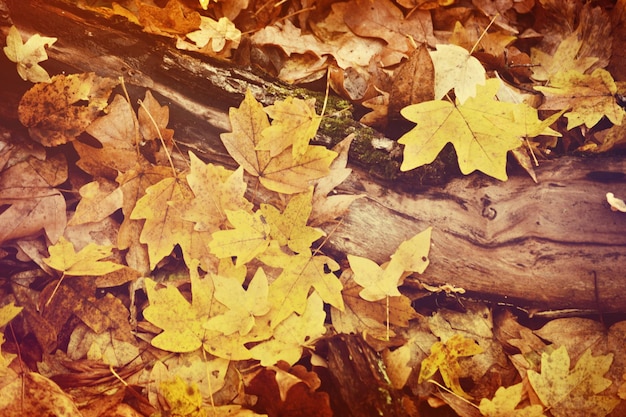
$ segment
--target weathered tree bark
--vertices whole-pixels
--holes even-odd
[[[414,186],[417,175],[399,173],[398,145],[349,118],[327,117],[316,140],[331,145],[350,132],[357,132],[355,151],[350,154],[355,172],[340,188],[339,192],[365,194],[365,198],[356,201],[338,227],[331,225],[332,234],[324,249],[339,254],[351,253],[384,262],[401,242],[429,226],[433,227],[430,265],[419,281],[431,284],[452,284],[478,296],[536,309],[586,309],[605,312],[626,311],[626,214],[611,211],[605,199],[606,191],[626,198],[626,161],[621,158],[586,159],[566,157],[542,163],[537,172],[539,183],[535,185],[525,174],[515,173],[505,183],[478,174],[457,178],[438,186]],[[124,75],[127,85],[149,89],[171,108],[171,126],[179,142],[212,162],[234,166],[219,139],[220,133],[229,129],[228,106],[238,106],[248,88],[265,104],[300,91],[234,66],[175,49],[173,40],[143,33],[138,27],[116,19],[108,20],[53,0],[28,2],[10,0],[6,2],[11,20],[25,35],[35,33],[60,38],[49,50],[50,61],[43,66],[74,72],[94,71],[100,75],[116,77]],[[3,86],[0,99],[11,97],[11,86]],[[13,65],[2,58],[2,66]],[[376,137],[377,150],[372,144],[372,137]],[[6,36],[8,28],[5,23],[2,28]]]

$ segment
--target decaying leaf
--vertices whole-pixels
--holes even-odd
[[[467,338],[457,333],[445,342],[436,342],[431,348],[430,356],[423,360],[421,366],[418,383],[422,383],[430,378],[439,370],[445,384],[448,387],[456,394],[465,398],[471,398],[461,387],[459,381],[461,370],[458,360],[459,357],[471,356],[483,352],[483,349],[472,339]]]
[[[110,261],[102,261],[102,259],[111,256],[112,252],[112,247],[104,247],[91,243],[78,252],[75,252],[74,245],[62,236],[57,243],[48,248],[50,256],[47,258],[42,258],[44,262],[51,267],[63,273],[64,275],[75,276],[85,275],[90,276],[99,276],[122,268],[124,266]]]
[[[19,119],[22,124],[27,127],[32,138],[43,145],[48,147],[57,146],[72,141],[90,125],[107,105],[107,101],[114,87],[118,84],[118,80],[100,77],[93,73],[81,73],[83,74],[59,75],[54,76],[49,84],[37,84],[24,94],[18,108]]]
[[[610,73],[602,69],[598,69],[589,75],[573,70],[558,73],[552,79],[549,87],[539,86],[533,87],[544,94],[546,98],[540,109],[545,110],[557,110],[572,109],[564,114],[568,121],[567,130],[584,124],[589,128],[594,127],[605,115],[613,124],[621,125],[625,113],[624,109],[619,106],[614,97],[618,89]]]
[[[590,348],[586,350],[572,369],[570,369],[570,357],[565,347],[562,346],[550,353],[543,353],[541,360],[541,374],[529,369],[528,378],[530,383],[540,400],[551,412],[556,417],[580,417],[592,415],[601,417],[606,415],[617,406],[620,400],[614,397],[600,394],[612,384],[611,380],[604,377],[613,361],[613,354],[602,355],[593,357]]]
[[[29,38],[26,43],[22,43],[21,35],[19,31],[15,26],[11,26],[9,33],[6,39],[6,45],[3,50],[9,60],[17,64],[17,69],[18,73],[22,79],[35,83],[44,82],[50,82],[50,77],[46,70],[41,67],[39,63],[48,59],[45,46],[50,46],[56,42],[57,38],[51,37],[47,37],[36,34]]]

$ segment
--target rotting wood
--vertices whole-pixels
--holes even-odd
[[[339,226],[331,225],[326,230],[332,233],[323,250],[339,255],[348,253],[368,257],[380,263],[386,261],[399,243],[429,226],[433,227],[430,265],[419,280],[434,285],[453,284],[481,297],[537,309],[585,309],[611,312],[626,311],[626,214],[610,211],[604,195],[609,191],[626,198],[626,162],[619,158],[580,159],[568,157],[542,163],[537,170],[539,184],[535,184],[525,175],[514,175],[505,183],[476,174],[455,179],[441,186],[407,188],[407,183],[380,181],[380,171],[370,176],[378,161],[365,169],[355,168],[353,174],[340,188],[339,192],[365,194],[365,198],[356,201]],[[123,74],[130,88],[149,89],[171,108],[171,125],[179,142],[212,162],[233,166],[219,139],[219,134],[229,128],[227,107],[238,105],[246,88],[251,88],[259,96],[267,93],[268,81],[252,73],[175,49],[168,39],[145,34],[123,22],[106,26],[100,18],[59,8],[56,1],[23,3],[17,0],[6,1],[17,27],[26,34],[36,32],[60,39],[49,51],[50,64],[67,71],[94,71],[99,74],[117,77]],[[397,151],[397,145],[391,144],[381,155],[397,167],[399,156],[386,154]],[[347,132],[355,130],[358,123],[344,118]],[[220,82],[210,83],[211,73],[217,73]],[[11,95],[10,88],[3,88],[1,94]],[[266,96],[266,103],[280,97]],[[415,284],[418,279],[411,279],[406,284]],[[362,133],[361,140],[372,140]],[[317,140],[329,142],[322,136]]]

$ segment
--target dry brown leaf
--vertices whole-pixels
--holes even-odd
[[[32,138],[43,145],[48,147],[57,146],[72,141],[90,125],[96,118],[101,110],[106,107],[108,98],[118,81],[113,79],[100,77],[92,73],[66,75],[57,75],[51,78],[51,84],[38,84],[25,93],[20,102],[18,110],[20,122],[27,127]]]
[[[389,116],[393,119],[399,118],[400,110],[408,105],[415,104],[434,99],[434,90],[435,72],[432,60],[425,44],[423,44],[411,53],[408,60],[399,67],[394,74],[391,92],[389,98]]]
[[[0,242],[35,235],[44,230],[50,242],[56,242],[63,233],[66,225],[66,203],[62,194],[54,187],[64,182],[67,178],[67,162],[62,154],[44,161],[32,157],[16,164],[0,173],[0,204],[9,206],[0,215]]]
[[[168,36],[181,35],[191,32],[200,28],[201,20],[199,13],[189,8],[184,4],[178,0],[169,0],[164,8],[147,4],[143,2],[139,2],[139,21],[145,31],[151,33]]]

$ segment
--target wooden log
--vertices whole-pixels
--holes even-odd
[[[357,164],[352,175],[340,188],[340,192],[366,194],[366,198],[356,201],[339,226],[331,225],[326,229],[332,233],[324,249],[335,254],[356,254],[383,263],[401,242],[429,226],[433,227],[430,265],[424,274],[407,283],[452,284],[480,297],[507,302],[531,309],[586,309],[605,312],[626,311],[626,214],[610,211],[604,195],[609,191],[626,198],[626,161],[619,157],[587,159],[567,157],[545,162],[537,169],[539,183],[535,184],[524,174],[514,173],[506,183],[478,174],[457,178],[443,185],[427,187],[411,185],[412,177],[398,173],[398,145],[346,118],[337,121],[345,128],[333,140],[329,130],[320,134],[317,140],[331,144],[349,131],[357,131],[359,147],[367,146],[379,154],[373,160],[359,159],[364,153],[351,154],[351,162]],[[13,21],[26,36],[35,32],[60,38],[49,50],[50,64],[67,71],[96,71],[99,75],[118,76],[124,74],[128,85],[149,89],[171,109],[171,127],[175,130],[178,141],[208,160],[230,166],[234,164],[219,141],[219,133],[229,129],[227,108],[238,105],[248,87],[262,102],[269,103],[282,95],[301,94],[292,88],[237,67],[176,49],[172,40],[143,33],[129,23],[107,20],[54,0],[25,2],[10,0],[5,2]],[[10,88],[2,88],[2,98],[10,94]],[[372,134],[379,149],[372,145]],[[396,179],[382,182],[380,177]],[[1,29],[7,34],[6,22]]]

